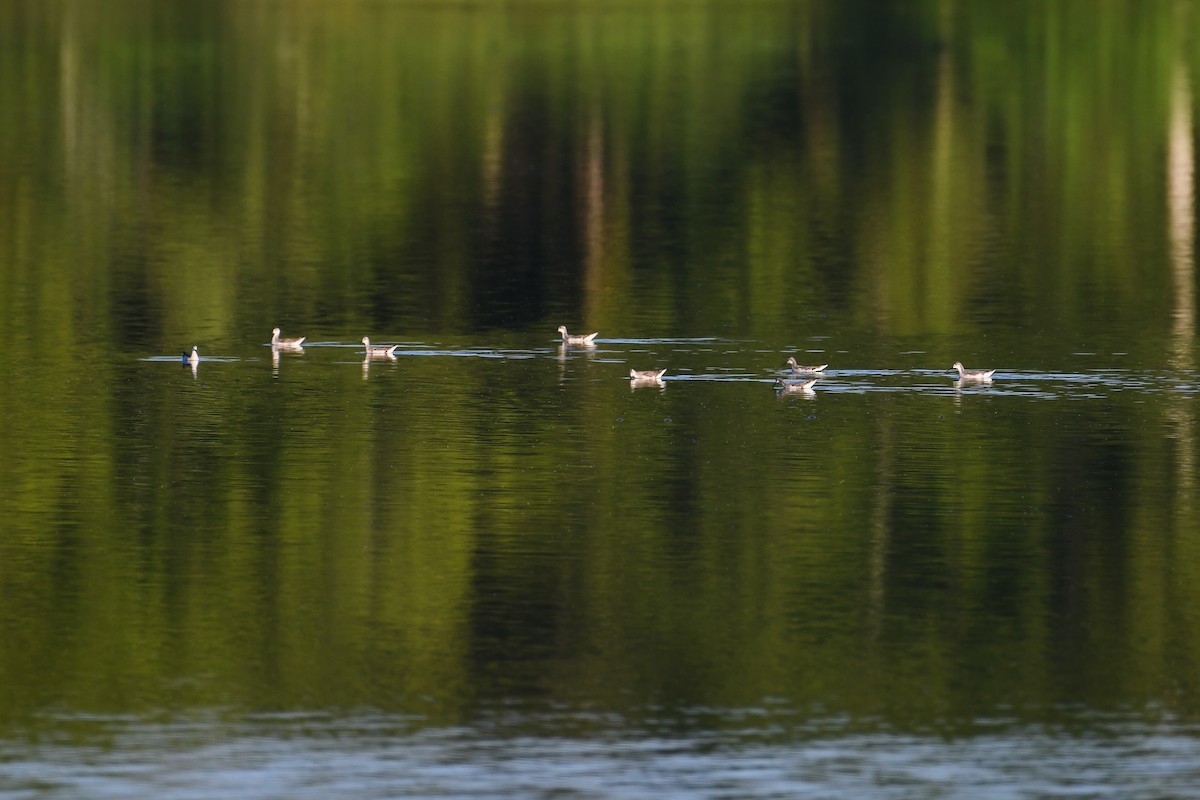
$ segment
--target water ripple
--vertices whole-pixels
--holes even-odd
[[[774,709],[691,711],[691,718],[721,720],[721,726],[680,732],[678,717],[637,727],[615,715],[562,712],[542,718],[508,714],[467,725],[422,727],[419,717],[370,713],[341,719],[321,713],[266,714],[231,723],[209,718],[168,723],[140,723],[121,718],[108,720],[97,742],[45,741],[31,747],[9,742],[0,745],[6,768],[0,783],[0,797],[154,797],[181,800],[213,796],[249,800],[264,798],[391,797],[521,798],[557,796],[640,798],[914,797],[999,798],[1060,795],[1131,799],[1189,795],[1200,782],[1200,740],[1194,725],[1127,719],[1091,719],[1085,736],[1052,726],[983,719],[972,734],[902,732],[843,717],[800,719]]]

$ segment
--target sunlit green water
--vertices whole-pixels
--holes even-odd
[[[1078,790],[1088,796],[1157,797],[1200,782],[1200,516],[1196,513],[1195,14],[1191,3],[906,4],[752,3],[413,5],[402,3],[6,3],[0,10],[0,304],[0,795],[442,796],[758,796],[959,791],[970,797]],[[812,394],[778,395],[772,386],[788,355],[831,366]],[[955,386],[952,361],[1000,369],[991,385]],[[601,333],[596,348],[560,348],[557,325]],[[363,362],[361,336],[401,346],[396,359]],[[272,326],[309,339],[303,352],[272,353]],[[666,367],[664,386],[630,388],[628,370]],[[204,357],[194,371],[177,357],[195,343]]]

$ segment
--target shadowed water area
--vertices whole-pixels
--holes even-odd
[[[0,362],[0,798],[353,798],[1184,797],[1200,786],[1200,513],[1197,454],[1195,126],[1200,11],[1192,2],[599,2],[429,3],[303,0],[199,3],[0,0]],[[778,389],[788,357],[827,368],[808,391]],[[953,362],[998,371],[990,382],[957,382]],[[593,346],[561,346],[557,326],[598,335]],[[302,349],[272,349],[272,327],[306,339]],[[630,382],[629,371],[667,368],[663,380]],[[396,354],[364,359],[363,336]]]

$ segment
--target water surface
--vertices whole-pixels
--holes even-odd
[[[0,103],[29,112],[0,120],[0,356],[0,797],[647,797],[1185,797],[1200,780],[1200,519],[1197,515],[1193,5],[1059,3],[1002,10],[985,4],[725,3],[428,6],[403,3],[89,4],[14,2],[0,8]],[[776,392],[788,356],[830,365],[809,393]],[[957,385],[950,363],[999,370],[991,383]],[[561,347],[554,330],[600,331],[595,347]],[[273,326],[307,339],[303,351],[271,351]],[[399,346],[395,359],[364,359],[361,337]],[[661,385],[631,385],[629,369],[665,369]]]

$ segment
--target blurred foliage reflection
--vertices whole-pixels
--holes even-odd
[[[1196,513],[1194,100],[1197,14],[1191,3],[778,2],[553,3],[85,2],[14,0],[0,10],[0,269],[0,719],[47,709],[386,707],[457,720],[480,704],[514,696],[626,710],[673,703],[732,707],[784,696],[796,705],[920,724],[1010,709],[1037,715],[1070,704],[1162,709],[1195,719],[1200,675],[1200,525]],[[1043,395],[864,392],[779,401],[759,382],[681,382],[660,393],[622,386],[629,365],[695,375],[722,369],[763,378],[805,345],[847,368],[941,369],[957,357],[1061,381]],[[319,344],[402,339],[441,346],[449,353],[357,366],[358,351],[315,347],[272,368],[261,344],[276,323]],[[562,322],[617,338],[681,337],[683,344],[611,342],[598,354],[556,352],[551,333]],[[188,370],[140,359],[192,346],[241,360]],[[1124,377],[1090,394],[1061,377],[1107,370]],[[479,346],[506,349],[501,359],[461,357]]]

